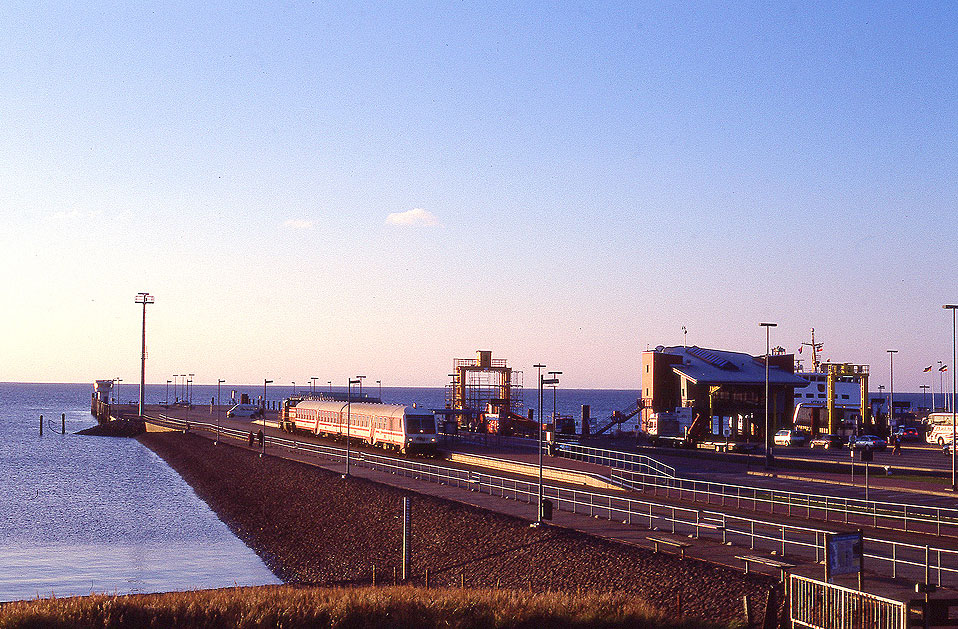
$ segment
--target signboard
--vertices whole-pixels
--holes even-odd
[[[853,533],[835,533],[826,535],[825,554],[826,582],[830,582],[834,575],[861,573],[863,569],[863,562],[864,556],[863,552],[862,533],[860,531]]]

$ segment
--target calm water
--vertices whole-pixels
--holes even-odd
[[[89,413],[90,384],[0,384],[0,601],[45,596],[83,595],[92,591],[130,593],[275,583],[279,582],[256,555],[235,537],[185,482],[151,451],[132,439],[78,436],[72,433],[96,423]],[[43,414],[47,423],[43,437],[39,437],[39,416]],[[65,413],[67,435],[60,435],[61,413]]]

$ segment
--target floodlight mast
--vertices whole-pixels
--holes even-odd
[[[146,342],[146,306],[155,302],[155,297],[146,292],[137,293],[135,303],[142,304],[142,326],[141,349],[141,376],[139,392],[138,409],[138,414],[141,418],[144,414],[145,382],[145,362],[147,357]]]

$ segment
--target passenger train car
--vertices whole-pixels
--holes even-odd
[[[347,436],[352,440],[358,440],[374,446],[397,450],[403,453],[418,451],[432,453],[438,449],[434,417],[431,411],[395,404],[356,402],[349,404],[343,401],[327,400],[288,400],[284,405],[282,429],[289,432],[301,431],[321,436]]]

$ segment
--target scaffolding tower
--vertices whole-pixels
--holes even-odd
[[[446,406],[457,418],[460,428],[482,431],[485,415],[495,415],[500,421],[523,417],[525,407],[522,398],[522,372],[513,370],[504,359],[493,359],[491,350],[478,350],[476,359],[454,359],[452,381],[446,388]]]

